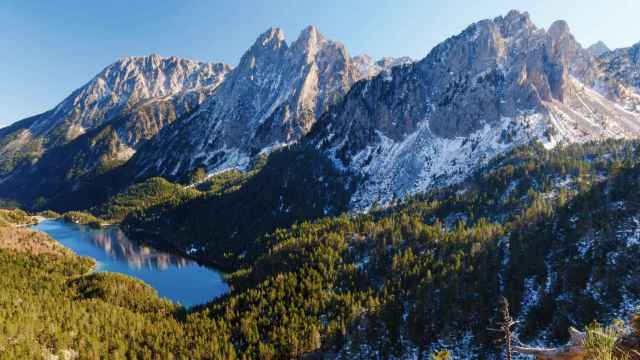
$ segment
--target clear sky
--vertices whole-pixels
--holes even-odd
[[[478,20],[505,14],[512,8],[528,11],[536,25],[547,28],[555,19],[567,20],[577,39],[585,46],[601,39],[612,48],[630,46],[640,41],[640,0],[444,0],[223,0],[99,0],[0,0],[0,127],[53,107],[72,91],[85,83],[107,65],[124,56],[158,53],[164,56],[174,55],[204,61],[220,61],[234,65],[259,34],[273,25],[282,28],[291,42],[306,25],[313,24],[326,36],[345,44],[351,55],[366,53],[374,57],[407,55],[417,59],[424,57],[433,46]]]

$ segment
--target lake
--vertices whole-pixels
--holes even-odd
[[[122,273],[142,280],[157,290],[160,296],[164,297],[188,307],[204,303],[229,291],[229,287],[223,280],[219,272],[203,266],[181,256],[157,250],[151,247],[137,244],[128,239],[122,231],[116,226],[97,229],[56,220],[44,220],[31,228],[46,233],[66,247],[74,251],[77,255],[89,257],[95,259],[97,263],[97,271]]]

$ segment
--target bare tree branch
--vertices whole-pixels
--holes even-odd
[[[544,348],[521,346],[514,346],[513,350],[517,353],[535,355],[537,360],[585,360],[585,354],[583,346],[586,334],[574,328],[569,328],[570,338],[569,342],[563,346],[555,348]]]

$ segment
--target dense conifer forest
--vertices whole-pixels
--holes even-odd
[[[616,319],[627,320],[640,296],[639,259],[640,242],[634,222],[640,211],[640,167],[637,163],[637,143],[613,141],[575,146],[549,151],[537,146],[520,148],[492,161],[468,182],[417,196],[367,213],[324,217],[313,205],[285,216],[271,213],[269,220],[279,219],[283,227],[256,226],[256,216],[238,217],[252,201],[268,201],[288,175],[277,173],[270,162],[249,175],[228,173],[187,188],[154,178],[131,188],[92,211],[105,219],[124,219],[126,226],[156,226],[159,221],[176,229],[174,235],[207,241],[211,249],[225,249],[212,261],[223,263],[232,271],[228,277],[233,292],[189,311],[157,296],[154,290],[141,282],[121,275],[91,272],[92,262],[74,255],[42,235],[14,226],[31,222],[26,212],[5,210],[0,213],[4,240],[0,252],[0,313],[4,336],[0,341],[0,355],[6,359],[72,353],[82,358],[139,358],[284,359],[315,355],[331,358],[402,358],[415,355],[426,359],[444,349],[450,354],[473,354],[479,359],[500,354],[495,335],[486,329],[498,319],[498,299],[504,295],[512,305],[512,314],[520,322],[516,332],[522,341],[541,340],[556,345],[567,340],[569,326],[584,328],[595,320],[608,323]],[[202,234],[225,223],[251,229],[237,237],[233,245],[223,243],[226,227],[204,238]],[[332,186],[317,181],[294,193],[307,194],[309,199],[333,192],[312,186]],[[224,212],[206,212],[220,203],[235,204]],[[205,228],[188,226],[182,223],[187,218],[199,219]],[[17,231],[22,244],[41,245],[9,246]],[[287,150],[273,158],[303,155]]]

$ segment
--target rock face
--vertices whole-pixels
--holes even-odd
[[[34,162],[47,150],[68,143],[90,130],[95,129],[117,118],[119,126],[114,127],[121,150],[117,156],[127,160],[140,142],[153,136],[161,127],[194,108],[220,84],[230,68],[224,64],[202,63],[173,57],[165,58],[155,55],[144,57],[133,57],[125,58],[107,67],[89,82],[74,92],[55,108],[45,113],[20,121],[9,127],[0,130],[0,161],[6,174],[15,168],[21,158]]]
[[[590,46],[586,49],[592,56],[597,57],[598,57],[610,51],[610,50],[607,45],[603,42],[602,41],[598,41]]]
[[[602,62],[596,59],[575,40],[564,21],[557,21],[547,30],[537,28],[531,21],[528,14],[513,11],[503,17],[481,21],[435,47],[425,59],[415,63],[396,67],[367,81],[358,83],[342,102],[321,118],[309,141],[333,160],[338,167],[363,179],[362,183],[352,199],[352,208],[359,209],[424,190],[432,186],[458,181],[489,159],[515,146],[537,140],[549,147],[564,143],[614,138],[636,138],[640,133],[640,117],[610,93],[621,83],[633,84],[633,50],[625,50],[618,73],[611,71],[614,61]],[[627,86],[629,99],[637,96],[637,90]],[[602,79],[608,79],[607,87]]]
[[[640,89],[640,43],[638,43],[633,46],[628,48],[618,49],[604,55],[600,58],[606,66],[602,70],[610,74],[614,78],[622,82],[628,86],[632,87],[636,90]]]
[[[280,29],[273,28],[263,33],[242,57],[238,66],[230,73],[214,95],[207,99],[198,110],[164,130],[137,154],[132,160],[139,176],[161,175],[173,179],[181,177],[197,168],[205,168],[209,173],[232,168],[246,169],[251,158],[257,154],[296,142],[310,130],[317,118],[347,92],[360,75],[343,45],[327,39],[311,26],[303,30],[298,39],[289,45]]]
[[[414,60],[408,57],[393,58],[391,57],[385,57],[375,62],[370,56],[364,54],[353,57],[352,61],[358,70],[360,78],[365,79],[371,78],[382,72],[388,72],[393,67],[401,65],[405,65],[413,62]]]
[[[36,136],[50,131],[60,123],[67,123],[69,129],[76,127],[79,133],[91,128],[95,128],[116,115],[122,113],[124,109],[131,108],[144,100],[177,94],[187,90],[210,86],[216,86],[224,79],[224,75],[229,69],[226,65],[220,64],[201,63],[175,57],[165,58],[155,54],[147,57],[133,57],[125,58],[107,67],[86,85],[77,90],[60,104],[53,109],[50,117],[37,122],[31,127]],[[69,131],[66,135],[67,140],[75,138],[73,132]]]
[[[598,57],[599,65],[599,75],[593,83],[593,86],[610,99],[622,105],[625,110],[640,114],[640,42],[632,47],[626,48],[618,49],[602,54]]]

